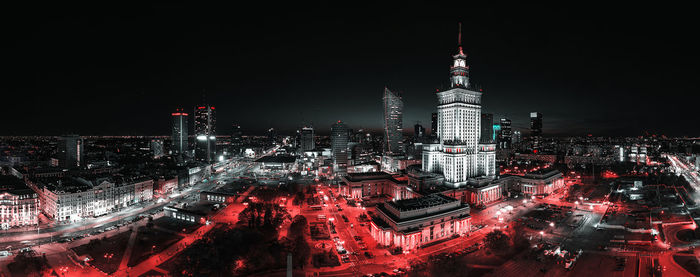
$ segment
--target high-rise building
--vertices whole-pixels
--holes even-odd
[[[303,151],[307,151],[315,149],[315,144],[314,131],[313,127],[303,127],[300,131],[300,149]]]
[[[267,136],[270,143],[274,143],[277,139],[277,133],[275,129],[273,128],[269,128],[267,131]]]
[[[150,149],[152,153],[153,157],[153,158],[157,159],[161,158],[164,154],[163,149],[163,141],[159,139],[152,139],[150,143]]]
[[[177,109],[176,112],[172,113],[172,149],[173,153],[179,156],[186,155],[189,150],[188,133],[188,114],[184,113],[182,109]]]
[[[431,128],[430,133],[431,137],[437,138],[438,120],[438,114],[436,113],[432,113],[431,116]]]
[[[59,166],[66,169],[76,168],[80,167],[84,165],[84,142],[82,138],[77,135],[66,135],[61,137],[58,149]]]
[[[237,147],[238,147],[242,146],[243,140],[243,131],[240,125],[238,124],[233,124],[232,127],[232,135],[231,140],[232,146]]]
[[[482,113],[481,116],[481,129],[480,142],[488,143],[492,143],[493,141],[493,136],[494,132],[493,125],[493,114],[487,113]]]
[[[384,155],[393,155],[402,154],[403,126],[402,118],[403,106],[403,102],[400,96],[386,88],[385,87],[383,100],[384,108]]]
[[[541,145],[542,125],[543,125],[542,121],[542,114],[538,112],[531,112],[530,115],[530,121],[532,146],[532,150],[536,152],[538,151]]]
[[[425,128],[421,125],[417,123],[417,124],[414,125],[414,137],[417,139],[421,139],[425,137]]]
[[[541,136],[542,134],[542,129],[543,125],[542,120],[543,122],[542,114],[538,112],[531,112],[530,115],[531,136]]]
[[[423,171],[439,173],[443,174],[447,185],[455,187],[465,185],[470,178],[482,176],[495,177],[495,144],[489,143],[480,143],[481,121],[481,100],[482,92],[472,88],[469,82],[469,68],[466,62],[467,55],[463,51],[461,43],[461,24],[458,42],[458,52],[453,57],[453,64],[450,71],[451,75],[451,89],[437,92],[438,102],[438,143],[424,144],[423,151]]]
[[[200,161],[209,162],[215,161],[216,149],[216,111],[214,106],[204,105],[196,106],[194,113],[195,126],[194,126],[196,138],[195,158]]]
[[[348,129],[346,125],[339,120],[336,124],[332,125],[331,130],[331,143],[332,157],[334,169],[334,172],[339,175],[344,175],[347,173],[348,157],[348,144],[349,140],[348,135]]]
[[[520,131],[513,131],[512,143],[514,144],[518,144],[522,142],[522,135]]]
[[[501,118],[500,121],[500,132],[497,141],[499,150],[500,149],[510,149],[512,144],[512,138],[513,134],[512,129],[512,123],[510,119],[506,118]]]

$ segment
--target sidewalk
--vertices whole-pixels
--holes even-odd
[[[127,247],[120,263],[120,266],[117,268],[126,268],[129,260],[131,256],[133,249],[134,243],[136,239],[138,232],[138,227],[136,230],[132,231],[128,242]]]

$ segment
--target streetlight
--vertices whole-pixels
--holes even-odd
[[[112,253],[105,253],[105,255],[103,256],[106,260],[107,258],[107,263],[109,263],[114,254]]]
[[[543,236],[544,232],[542,231],[539,232],[541,236],[540,241],[544,240],[543,239]]]
[[[550,222],[549,226],[550,224],[550,227],[554,227],[554,222]]]

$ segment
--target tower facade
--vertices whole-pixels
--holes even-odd
[[[198,160],[206,162],[211,162],[215,161],[216,149],[216,112],[215,107],[206,105],[196,107],[194,113],[196,142],[195,157]]]
[[[512,123],[510,119],[506,118],[501,118],[500,121],[500,127],[501,129],[498,136],[498,148],[501,149],[509,149],[511,148],[513,132],[512,131]]]
[[[493,114],[488,113],[485,113],[481,114],[481,130],[480,141],[483,142],[489,143],[494,141],[493,115]]]
[[[400,96],[386,88],[385,87],[383,100],[384,108],[384,155],[397,155],[402,154],[403,127],[402,123],[403,102]]]
[[[58,146],[59,156],[59,165],[63,168],[70,169],[74,168],[78,168],[84,165],[84,141],[80,136],[76,135],[68,135],[60,137],[60,142]]]
[[[339,175],[344,175],[347,173],[348,157],[348,144],[349,140],[348,135],[348,128],[345,124],[340,121],[335,124],[331,126],[331,143],[332,157],[334,169],[334,172]]]
[[[184,113],[182,109],[178,109],[173,113],[171,114],[172,118],[172,148],[173,154],[177,154],[179,156],[185,155],[189,151],[188,138],[188,114]]]
[[[540,136],[542,135],[543,119],[542,114],[538,112],[532,112],[530,113],[531,127],[531,136]]]
[[[491,142],[484,143],[480,142],[481,136],[481,99],[482,93],[471,88],[469,80],[469,68],[466,63],[466,58],[461,45],[461,26],[460,29],[458,53],[453,56],[453,63],[450,69],[451,77],[451,89],[437,92],[438,103],[437,132],[438,143],[425,145],[423,149],[423,171],[442,173],[447,184],[453,186],[460,186],[467,183],[469,179],[482,176],[495,177],[495,144]]]
[[[437,113],[431,113],[431,122],[430,137],[432,138],[436,138],[437,136],[437,120],[438,116]]]
[[[537,112],[531,112],[530,115],[531,136],[532,146],[532,150],[536,152],[538,151],[542,143],[542,136],[543,118],[541,113]]]
[[[303,127],[300,131],[300,149],[303,151],[309,151],[315,149],[315,146],[314,131],[313,127]]]

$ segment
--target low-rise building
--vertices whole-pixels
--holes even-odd
[[[390,197],[395,200],[409,199],[419,196],[408,185],[408,181],[398,180],[390,174],[383,172],[367,172],[365,173],[349,173],[342,177],[339,187],[339,191],[342,196],[355,199],[385,195]]]
[[[38,218],[40,207],[39,199],[37,194],[27,186],[25,182],[13,176],[8,176],[4,175],[0,177],[0,229],[6,230],[12,227],[38,224]]]
[[[234,193],[222,192],[207,191],[203,191],[201,192],[200,193],[200,201],[206,201],[214,203],[224,203],[229,204],[235,202],[235,200],[238,195]]]
[[[161,178],[157,180],[154,184],[154,192],[155,194],[160,196],[161,197],[166,197],[173,193],[178,187],[178,178],[176,177],[167,177],[165,178]]]
[[[563,178],[563,174],[557,170],[551,169],[542,169],[522,176],[514,175],[505,175],[493,180],[488,178],[477,178],[469,180],[466,186],[452,189],[444,189],[440,192],[447,196],[458,199],[475,207],[483,207],[497,202],[509,196],[511,192],[520,193],[526,196],[541,195],[551,194],[565,187],[565,183]]]
[[[65,177],[33,180],[27,180],[28,186],[37,193],[41,202],[41,209],[45,215],[59,222],[74,222],[84,218],[100,216],[134,204],[150,201],[153,197],[153,180],[146,178],[102,177],[89,180],[81,177]]]
[[[445,239],[451,236],[467,234],[471,227],[470,206],[458,200],[438,193],[416,198],[387,202],[377,206],[377,212],[370,225],[370,233],[377,243],[384,246],[399,247],[405,251],[416,249],[428,243]]]
[[[522,194],[527,196],[538,195],[547,195],[553,193],[566,186],[563,178],[563,174],[557,170],[552,170],[542,169],[537,171],[529,173],[523,176],[519,176],[518,184],[520,188],[518,189]]]
[[[164,207],[164,212],[165,216],[179,220],[186,221],[191,223],[195,223],[202,224],[206,223],[207,217],[205,213],[195,210],[189,209],[179,208],[172,206]]]

